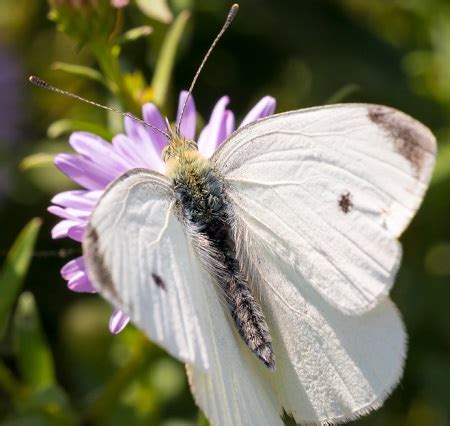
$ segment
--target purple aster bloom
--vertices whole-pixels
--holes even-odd
[[[62,192],[53,197],[48,211],[63,219],[52,229],[52,237],[56,239],[68,237],[81,243],[84,230],[97,201],[109,183],[128,170],[135,168],[146,168],[165,173],[165,164],[162,158],[162,150],[169,143],[164,135],[130,118],[126,117],[124,122],[125,134],[116,135],[110,143],[93,134],[82,132],[76,132],[71,135],[69,142],[77,154],[60,153],[55,158],[55,164],[61,171],[85,189]],[[208,123],[201,132],[198,138],[198,150],[204,157],[209,158],[220,144],[229,137],[235,128],[234,114],[226,108],[230,99],[226,95],[216,103]],[[83,258],[82,256],[68,262],[61,270],[62,277],[66,280],[69,289],[76,292],[96,293],[87,275]],[[241,126],[272,114],[275,110],[276,102],[274,98],[266,96],[257,103],[242,121]],[[196,108],[192,95],[186,107],[180,131],[183,136],[189,139],[196,139]],[[146,122],[160,129],[166,129],[165,121],[156,106],[150,102],[143,106],[143,117]],[[119,333],[127,324],[129,319],[122,311],[115,309],[111,317],[109,325],[111,333]],[[188,92],[184,91],[180,93],[177,121]]]

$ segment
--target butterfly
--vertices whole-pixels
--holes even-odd
[[[338,422],[354,418],[380,406],[401,378],[406,348],[406,337],[402,319],[388,296],[401,260],[401,246],[397,240],[421,203],[433,169],[436,147],[434,135],[423,125],[400,111],[382,105],[344,104],[299,110],[271,116],[238,129],[208,160],[198,153],[196,143],[172,131],[164,156],[167,174],[137,168],[122,175],[108,187],[92,214],[82,243],[89,275],[96,289],[124,312],[155,342],[187,364],[188,377],[196,401],[214,425],[277,425],[290,416],[297,422]]]
[[[420,206],[433,170],[437,142],[429,129],[409,116],[390,107],[365,104],[338,104],[276,114],[249,124],[237,130],[207,159],[198,152],[196,141],[181,137],[180,126],[187,97],[177,126],[158,131],[167,137],[168,145],[163,152],[166,174],[146,169],[131,169],[112,182],[95,205],[83,237],[83,253],[89,278],[95,288],[117,308],[126,313],[149,338],[185,363],[190,386],[196,401],[214,425],[281,425],[288,421],[317,424],[346,422],[379,407],[400,380],[406,353],[406,334],[400,315],[388,295],[401,261],[401,246],[398,239]],[[189,89],[189,95],[209,54],[237,12],[234,4],[224,26],[209,49]],[[29,77],[33,84],[82,100],[35,77]]]

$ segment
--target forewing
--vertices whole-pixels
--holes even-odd
[[[396,308],[388,298],[368,313],[363,314],[356,319],[329,305],[313,287],[304,284],[294,269],[279,263],[268,250],[252,245],[255,255],[250,255],[255,261],[252,277],[259,280],[260,299],[271,334],[276,361],[276,371],[269,371],[242,342],[233,327],[224,327],[223,312],[214,304],[218,302],[211,296],[207,295],[211,331],[208,346],[212,348],[211,358],[211,370],[206,373],[188,365],[188,375],[193,393],[198,404],[204,411],[212,424],[220,426],[281,425],[290,417],[298,424],[334,424],[353,419],[380,406],[399,380],[403,369],[406,345],[404,328]]]
[[[95,288],[113,304],[129,315],[132,321],[154,341],[180,360],[193,364],[202,370],[209,367],[203,334],[200,325],[197,300],[200,289],[189,260],[189,244],[182,225],[175,216],[173,197],[168,179],[158,173],[141,169],[135,169],[123,175],[110,185],[98,203],[91,217],[82,243],[89,277]]]
[[[283,261],[291,265],[331,303],[350,313],[360,313],[372,308],[387,294],[393,282],[401,257],[401,248],[396,239],[407,225],[421,202],[430,178],[435,158],[435,139],[427,128],[407,115],[387,107],[357,104],[347,104],[302,110],[273,116],[249,125],[238,131],[216,151],[212,159],[228,183],[228,194],[237,215],[254,228],[255,234]]]

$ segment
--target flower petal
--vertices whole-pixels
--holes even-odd
[[[269,96],[265,96],[253,107],[243,120],[239,127],[245,126],[245,125],[265,117],[273,114],[275,110],[276,106],[276,101],[273,97]]]
[[[85,272],[84,256],[80,256],[80,257],[73,259],[68,262],[62,267],[60,272],[62,277],[67,280],[70,280],[74,275],[79,273],[80,272]]]
[[[192,96],[189,96],[181,123],[180,130],[181,135],[188,139],[194,139],[196,132],[196,108],[194,100]],[[178,124],[183,106],[185,102],[188,92],[186,91],[182,91],[179,97],[178,110],[177,114],[176,123]]]
[[[119,309],[115,309],[112,314],[109,323],[109,328],[111,333],[116,334],[120,333],[125,327],[128,323],[130,319],[127,315],[120,310]]]
[[[235,117],[233,112],[229,110],[226,111],[225,126],[225,139],[229,139],[228,138],[234,130],[235,128]],[[224,141],[220,142],[221,143]]]
[[[143,105],[142,109],[144,121],[163,131],[167,130],[166,129],[166,124],[164,119],[156,106],[152,103],[147,103]],[[153,143],[157,150],[160,155],[163,149],[168,143],[167,138],[161,133],[150,128],[147,128],[147,132],[148,131]]]
[[[63,208],[59,206],[52,205],[46,209],[51,213],[64,219],[68,219],[77,222],[84,222],[90,215],[92,211],[81,210],[70,208]]]
[[[59,222],[52,228],[51,233],[53,239],[59,239],[63,238],[68,237],[68,230],[79,223],[71,220],[63,220]]]
[[[168,143],[167,138],[161,133],[151,128],[143,126],[141,123],[129,117],[125,117],[124,123],[127,136],[133,141],[135,150],[139,150],[138,154],[142,157],[151,162],[155,161],[151,157],[156,152],[157,156],[161,158],[162,150]],[[143,118],[145,122],[163,131],[166,129],[166,124],[164,119],[156,106],[152,103],[146,103],[142,108]]]
[[[132,167],[126,160],[115,152],[113,148],[113,145],[96,135],[86,132],[73,132],[69,139],[69,144],[79,153],[88,158],[93,162],[112,171],[117,175],[121,174]]]
[[[229,98],[225,95],[216,104],[211,115],[209,122],[200,135],[198,139],[198,148],[201,154],[207,158],[211,157],[211,156],[220,143],[226,139],[227,126],[226,124],[227,120],[226,107],[229,102]]]
[[[142,125],[128,117],[125,117],[125,126],[127,130],[128,137],[133,141],[133,148],[136,154],[140,155],[146,163],[148,168],[162,172],[164,171],[165,167],[163,160],[162,160],[160,148],[158,144],[154,143],[154,130],[146,128]],[[149,133],[153,131],[153,134]]]
[[[67,214],[65,209],[61,207],[53,205],[52,205],[47,208],[48,212],[56,216],[60,217],[64,219],[68,219],[75,222],[75,223],[79,222],[78,218],[71,216]]]
[[[115,178],[117,174],[113,173],[109,170],[101,167],[88,159],[78,155],[68,154],[63,153],[56,156],[54,162],[57,168],[61,170],[68,177],[85,188],[91,190],[98,190],[103,189]]]
[[[68,237],[78,242],[82,242],[84,232],[85,228],[85,224],[77,224],[69,228],[68,233]]]
[[[72,276],[67,285],[69,289],[75,292],[82,293],[96,293],[96,291],[89,279],[86,273],[81,271]]]
[[[116,151],[117,152],[128,160],[132,166],[131,168],[149,168],[150,164],[143,155],[142,156],[138,147],[136,147],[137,143],[127,136],[122,134],[120,134],[113,137],[112,142]]]
[[[70,191],[66,191],[56,194],[51,200],[52,203],[63,207],[69,207],[77,209],[82,210],[92,211],[97,201],[103,192],[103,191],[72,190]]]

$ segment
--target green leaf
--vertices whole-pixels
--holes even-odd
[[[435,185],[441,182],[446,179],[450,178],[450,166],[449,168],[450,160],[450,144],[448,143],[439,147],[439,152],[431,183],[431,185]]]
[[[65,72],[74,75],[90,79],[100,83],[104,84],[106,83],[104,78],[100,72],[92,68],[85,66],[78,65],[61,62],[56,62],[52,64],[52,69]]]
[[[176,52],[190,16],[190,11],[184,11],[179,14],[169,30],[161,48],[151,86],[154,91],[154,96],[153,100],[155,104],[161,107],[165,105],[170,80],[175,60]]]
[[[80,120],[68,119],[62,119],[57,121],[56,121],[50,125],[47,131],[48,137],[53,139],[61,136],[65,134],[71,133],[75,131],[84,131],[88,132],[93,133],[107,140],[109,140],[113,137],[112,133],[102,126],[97,124]]]
[[[65,391],[58,386],[54,385],[48,387],[39,389],[29,396],[25,402],[21,405],[19,414],[14,425],[27,426],[74,426],[82,424],[80,420],[71,406]]]
[[[30,183],[30,187],[25,189],[26,193],[21,192],[19,187],[15,196],[20,199],[26,196],[30,202],[37,202],[41,196],[35,189],[38,188],[39,190],[51,195],[57,192],[73,189],[77,186],[74,183],[57,169],[51,159],[59,153],[67,151],[67,140],[47,140],[35,141],[32,152],[19,164],[19,168],[21,168],[24,179]]]
[[[138,39],[149,35],[153,32],[153,28],[150,26],[141,26],[132,29],[126,32],[115,41],[119,44],[124,44]]]
[[[10,370],[5,366],[3,362],[0,361],[0,389],[7,394],[14,400],[19,400],[24,394],[22,386]]]
[[[90,49],[97,59],[99,66],[108,82],[108,86],[112,92],[120,101],[123,108],[136,115],[141,115],[141,105],[132,95],[127,89],[125,82],[123,73],[121,69],[119,57],[120,53],[120,46],[116,44],[110,45],[94,39],[89,45]]]
[[[104,424],[106,419],[110,416],[113,410],[117,405],[120,398],[124,390],[135,378],[140,376],[144,368],[148,367],[152,354],[150,350],[151,344],[143,334],[139,333],[132,349],[132,353],[126,363],[116,370],[111,379],[106,383],[101,391],[84,414],[84,418],[87,424]]]
[[[14,319],[14,336],[17,352],[17,360],[20,373],[24,382],[34,389],[44,388],[49,386],[55,384],[55,376],[53,358],[42,330],[33,294],[26,292],[20,295]]]
[[[137,5],[144,14],[151,18],[164,23],[170,23],[173,19],[173,15],[167,4],[167,0],[136,0]]]
[[[198,413],[197,424],[199,426],[210,426],[210,424],[208,420],[204,414],[200,409]]]
[[[360,88],[357,84],[351,83],[344,86],[339,89],[328,98],[325,102],[325,104],[334,104],[342,102],[348,97],[356,92],[360,90]]]
[[[54,155],[45,153],[36,153],[26,157],[20,162],[19,167],[23,171],[39,167],[46,167],[53,166]]]
[[[0,273],[0,340],[3,336],[8,316],[19,292],[22,286],[31,261],[34,247],[42,221],[38,218],[33,218],[20,233],[7,255],[6,260]]]

